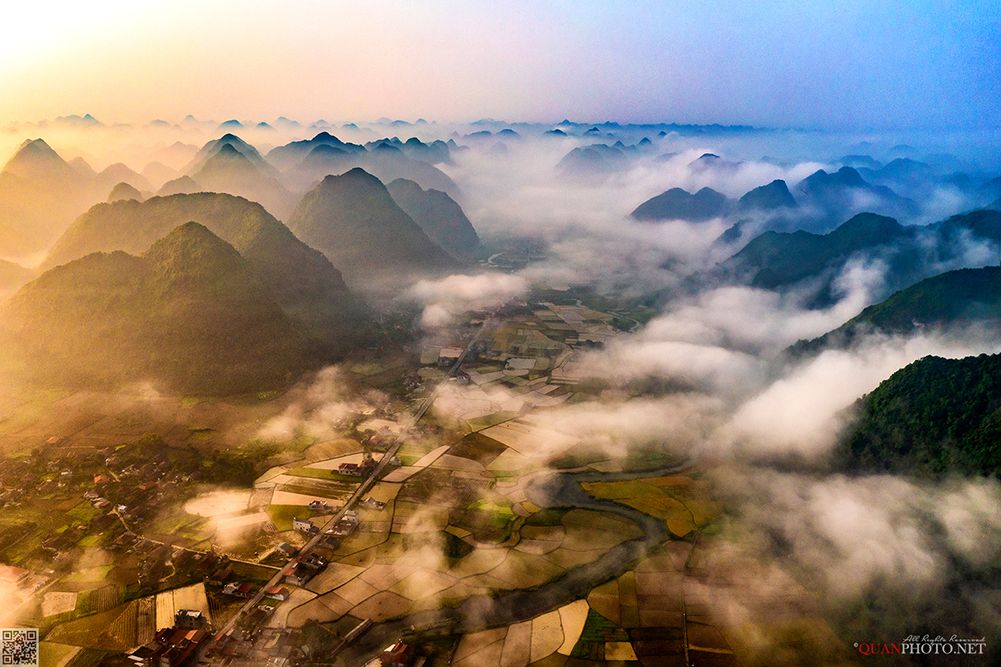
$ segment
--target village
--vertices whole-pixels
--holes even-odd
[[[475,628],[457,628],[448,611],[469,601],[553,586],[573,568],[602,567],[608,552],[629,547],[645,534],[632,509],[614,512],[594,507],[555,510],[541,505],[533,481],[553,468],[607,473],[623,466],[547,422],[544,410],[592,392],[581,356],[621,332],[623,318],[581,305],[540,301],[510,305],[490,313],[473,313],[463,325],[424,340],[410,352],[412,361],[391,372],[369,362],[355,381],[397,374],[401,395],[376,408],[363,406],[338,421],[338,438],[314,443],[256,474],[249,472],[275,456],[264,442],[206,456],[147,435],[131,443],[85,448],[38,447],[29,457],[0,462],[0,500],[9,511],[0,533],[4,578],[19,591],[18,618],[43,629],[42,654],[57,665],[110,664],[153,665],[289,665],[328,662],[356,650],[386,665],[414,665],[461,658],[481,642]],[[634,506],[667,522],[666,534],[682,540],[711,522],[714,511],[698,481],[682,476],[655,487]],[[551,616],[529,621],[524,640],[533,660],[571,654],[590,626],[587,602],[569,600]],[[11,490],[26,482],[68,521],[47,531],[28,528],[31,503]],[[409,423],[399,416],[418,403],[425,419]],[[630,647],[602,647],[587,654],[629,655]],[[397,620],[428,616],[434,620],[400,626]],[[385,635],[385,647],[365,648]],[[650,465],[663,464],[652,451]]]

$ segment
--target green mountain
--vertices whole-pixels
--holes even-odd
[[[370,286],[373,279],[398,279],[415,274],[436,273],[458,267],[458,263],[431,241],[418,224],[398,206],[380,180],[360,168],[355,168],[339,176],[328,176],[303,197],[289,221],[289,227],[305,242],[321,251],[344,272],[349,284]]]
[[[769,211],[784,208],[795,208],[797,204],[784,181],[779,178],[770,183],[753,189],[742,196],[737,203],[740,211]]]
[[[4,307],[2,317],[5,361],[11,371],[32,380],[63,385],[107,385],[151,379],[166,383],[172,390],[212,394],[239,393],[286,386],[315,360],[315,348],[299,326],[283,312],[253,267],[235,249],[199,223],[189,222],[176,228],[138,257],[121,251],[91,254],[50,270],[20,289]]]
[[[952,266],[962,266],[972,244],[997,244],[1001,234],[1001,212],[978,210],[925,226],[903,226],[892,218],[869,213],[858,214],[829,233],[821,235],[800,230],[792,233],[769,231],[754,238],[740,251],[720,265],[715,272],[716,277],[766,289],[785,289],[809,287],[816,291],[815,304],[826,305],[833,301],[834,280],[851,258],[879,259],[886,267],[885,280],[888,291],[897,290]]]
[[[673,219],[700,221],[724,215],[732,209],[732,203],[725,195],[705,186],[693,195],[682,188],[673,188],[644,202],[633,211],[631,217],[643,221],[653,221]]]
[[[359,334],[359,322],[364,320],[359,304],[348,291],[339,272],[323,254],[306,245],[259,204],[232,195],[217,193],[194,193],[152,198],[143,202],[121,201],[94,206],[71,225],[53,247],[42,266],[48,268],[94,253],[120,250],[133,254],[143,253],[155,242],[177,226],[189,220],[199,222],[240,252],[288,315],[300,321],[311,335],[330,344],[335,352],[348,348],[352,339]]]
[[[860,399],[854,408],[858,418],[844,435],[836,452],[836,459],[841,466],[854,471],[915,473],[921,475],[970,474],[1001,477],[1001,355],[982,355],[956,360],[928,356],[907,366],[880,384],[874,391]]]
[[[1001,267],[985,267],[976,269],[960,269],[928,278],[894,294],[884,301],[866,308],[858,315],[837,329],[811,341],[798,343],[792,350],[796,352],[808,352],[830,347],[845,347],[864,335],[877,332],[887,334],[912,334],[922,329],[933,329],[954,326],[991,326],[1001,322]]]
[[[424,190],[415,182],[405,179],[398,179],[388,184],[387,188],[394,201],[418,224],[431,240],[459,260],[468,260],[473,258],[480,245],[479,237],[460,206],[446,193],[434,189]]]

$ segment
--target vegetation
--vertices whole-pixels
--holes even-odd
[[[1001,267],[986,267],[977,269],[960,269],[929,278],[894,294],[883,302],[867,307],[858,315],[837,329],[815,340],[801,343],[794,347],[794,352],[808,352],[832,346],[846,346],[866,333],[909,334],[920,328],[933,328],[960,324],[967,325],[992,323],[1001,319]]]
[[[5,308],[4,335],[14,370],[34,379],[67,385],[130,382],[140,378],[155,378],[175,389],[203,394],[232,394],[288,385],[316,361],[317,346],[283,311],[250,266],[234,248],[197,223],[186,223],[153,245],[142,258],[119,252],[93,254],[49,271],[20,290]]]
[[[890,471],[935,476],[954,473],[1001,477],[1001,355],[981,355],[957,360],[928,356],[895,373],[872,392],[859,400],[855,407],[858,419],[844,437],[837,453],[839,461],[845,468],[856,471]]]

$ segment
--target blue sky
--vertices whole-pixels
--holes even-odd
[[[568,116],[584,120],[665,121],[830,128],[996,128],[1001,126],[1001,2],[596,2],[443,2],[194,1],[188,0],[41,2],[13,5],[0,32],[0,120],[22,120],[88,111],[111,121],[184,116],[271,118],[280,114],[341,120],[386,116],[460,121],[484,117],[552,121]]]

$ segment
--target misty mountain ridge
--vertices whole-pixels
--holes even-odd
[[[304,241],[322,252],[343,271],[349,285],[368,286],[372,278],[400,280],[411,274],[435,274],[456,268],[460,265],[431,240],[414,220],[402,210],[379,179],[358,167],[338,176],[328,176],[304,197],[289,220],[289,227]]]
[[[80,211],[95,202],[105,198],[111,185],[102,182],[86,163],[78,161],[72,166],[64,160],[41,138],[24,142],[0,172],[0,256],[23,257],[43,251],[55,239]]]
[[[393,199],[407,215],[415,221],[430,239],[459,261],[468,261],[474,258],[480,246],[480,240],[474,228],[460,206],[446,193],[432,189],[424,190],[417,183],[404,179],[396,179],[386,186]]]
[[[893,294],[884,301],[867,307],[859,314],[835,330],[810,341],[800,341],[789,350],[795,354],[814,352],[829,348],[846,348],[868,335],[875,334],[908,336],[923,332],[932,332],[951,329],[966,331],[977,329],[995,329],[1001,322],[1001,267],[991,266],[979,268],[965,268],[930,277]]]
[[[816,234],[800,230],[792,233],[769,231],[756,237],[737,253],[719,265],[711,274],[720,279],[766,289],[780,290],[805,289],[813,294],[812,304],[825,307],[835,300],[835,281],[849,261],[869,262],[878,261],[884,266],[884,294],[898,290],[931,275],[975,261],[981,265],[1001,236],[1001,214],[994,211],[978,210],[924,226],[906,226],[889,217],[868,213],[858,214],[827,234]]]
[[[331,354],[339,353],[349,348],[359,336],[366,319],[362,306],[347,290],[340,273],[323,254],[306,245],[259,204],[236,196],[219,193],[196,193],[151,198],[143,202],[123,201],[95,206],[77,219],[54,245],[41,267],[48,268],[63,264],[92,253],[120,250],[136,255],[143,253],[157,240],[185,221],[196,220],[240,252],[288,315],[301,323],[304,330],[327,345]]]
[[[101,387],[150,377],[178,391],[227,394],[288,385],[316,360],[315,346],[274,300],[258,274],[237,250],[196,222],[179,225],[138,257],[121,251],[91,254],[49,270],[19,290],[3,308],[2,338],[5,342],[4,364],[18,376],[48,384]]]

